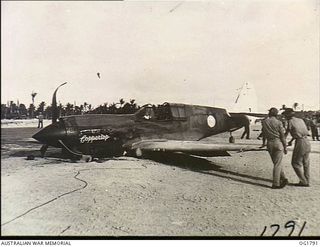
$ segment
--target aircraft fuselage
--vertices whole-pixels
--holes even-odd
[[[153,105],[144,106],[134,114],[93,114],[68,116],[60,118],[59,121],[48,126],[32,137],[45,144],[56,147],[62,147],[59,140],[63,141],[69,148],[78,150],[85,154],[96,154],[101,153],[108,155],[120,154],[133,143],[140,140],[159,139],[194,141],[200,140],[206,137],[218,134],[223,132],[232,131],[243,127],[247,120],[243,115],[234,115],[230,116],[225,109],[210,107],[193,105],[164,103],[164,105],[157,107]]]

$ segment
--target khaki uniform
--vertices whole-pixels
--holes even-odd
[[[295,144],[293,152],[292,159],[291,163],[296,173],[299,178],[301,183],[306,185],[309,184],[310,174],[310,169],[309,167],[310,163],[309,154],[311,151],[311,146],[309,141],[307,138],[308,132],[307,127],[302,119],[292,117],[288,122],[288,130],[292,136],[295,140]]]
[[[284,135],[284,129],[281,121],[280,121],[274,117],[270,117],[268,118],[263,120],[262,123],[262,132],[263,136],[267,139],[267,149],[271,157],[272,161],[274,165],[273,174],[273,186],[280,186],[280,181],[284,180],[286,179],[285,174],[283,170],[281,162],[282,162],[284,148],[280,138],[281,135]]]

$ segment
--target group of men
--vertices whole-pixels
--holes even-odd
[[[295,144],[291,163],[295,172],[299,179],[299,183],[295,184],[296,186],[309,187],[310,183],[310,164],[309,155],[311,151],[310,141],[307,139],[308,133],[307,126],[303,120],[294,116],[294,112],[292,108],[288,108],[282,113],[288,122],[286,131],[282,122],[277,119],[278,111],[276,108],[271,108],[269,111],[268,117],[262,121],[262,135],[267,139],[267,149],[274,165],[273,172],[273,178],[272,189],[280,189],[284,187],[288,184],[288,180],[285,175],[282,165],[282,159],[284,154],[287,154],[287,149],[286,136],[290,133],[292,137],[291,143],[295,139]]]

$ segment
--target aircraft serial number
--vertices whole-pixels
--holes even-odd
[[[293,233],[295,229],[296,224],[295,221],[289,220],[284,226],[285,229],[291,229],[288,234],[288,236],[292,236]],[[279,224],[274,224],[270,225],[270,227],[273,231],[271,237],[276,236],[281,227]],[[301,236],[302,233],[306,225],[306,222],[304,222],[300,230],[299,231],[297,236]],[[264,236],[264,235],[266,232],[268,227],[266,226],[264,226],[264,228],[260,236]]]

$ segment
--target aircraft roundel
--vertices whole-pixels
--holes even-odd
[[[209,115],[207,119],[207,123],[210,128],[213,128],[216,124],[216,119],[211,115]]]

